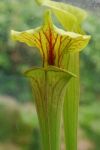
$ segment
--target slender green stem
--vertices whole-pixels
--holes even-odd
[[[77,150],[77,135],[78,119],[78,114],[79,98],[79,53],[74,53],[76,54],[68,54],[65,56],[67,61],[66,62],[65,66],[67,70],[71,71],[72,72],[77,75],[77,78],[73,78],[70,82],[68,87],[66,93],[64,104],[63,116],[64,120],[64,126],[65,136],[66,150]]]

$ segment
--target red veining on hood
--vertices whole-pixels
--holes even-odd
[[[54,65],[55,59],[54,53],[53,42],[53,36],[50,26],[49,29],[49,45],[48,58],[48,64],[50,65]]]

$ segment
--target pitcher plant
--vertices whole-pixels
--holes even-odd
[[[41,55],[42,61],[42,67],[34,67],[24,72],[25,76],[29,78],[31,82],[33,94],[35,97],[35,103],[39,121],[41,132],[42,142],[43,146],[43,150],[60,150],[60,140],[61,118],[63,112],[65,133],[66,145],[67,150],[77,150],[77,118],[78,114],[79,92],[79,52],[86,47],[90,39],[90,35],[85,35],[81,29],[80,25],[86,15],[85,11],[81,10],[82,9],[76,7],[61,3],[51,1],[47,0],[38,0],[37,3],[43,6],[51,8],[44,13],[44,21],[42,26],[30,30],[19,32],[12,30],[11,33],[12,39],[21,42],[25,43],[29,46],[33,47],[37,47]],[[52,12],[56,15],[59,21],[63,26],[65,30],[55,26],[52,20]],[[78,14],[75,16],[75,12]],[[80,16],[81,18],[79,22]]]

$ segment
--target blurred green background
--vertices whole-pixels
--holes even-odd
[[[40,57],[38,53],[35,49],[30,48],[24,44],[16,43],[12,42],[10,38],[10,30],[12,29],[21,31],[22,30],[26,30],[40,25],[42,21],[43,10],[35,4],[34,0],[0,0],[0,150],[40,150],[40,135],[37,116],[36,113],[33,101],[34,101],[34,97],[32,95],[31,88],[29,83],[27,79],[23,77],[22,72],[26,69],[34,65],[41,65],[41,61]],[[79,140],[78,146],[78,150],[100,150],[100,89],[100,19],[94,12],[90,12],[89,16],[83,25],[84,30],[88,33],[87,34],[92,34],[92,38],[87,48],[80,54],[81,60],[80,65],[81,63],[81,97],[79,115],[79,132],[78,136]],[[61,149],[63,150],[63,145]]]

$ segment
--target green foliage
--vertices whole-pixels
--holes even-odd
[[[31,135],[38,129],[38,122],[36,112],[34,111],[34,107],[33,107],[29,104],[24,104],[24,106],[18,103],[14,100],[9,97],[5,96],[6,97],[0,97],[0,129],[0,142],[8,142],[8,141],[16,144],[20,146],[21,147],[27,147],[31,146],[31,138],[33,137],[34,141],[32,141],[32,142],[34,145],[36,144],[34,135],[35,136],[36,136],[35,134]],[[38,133],[37,134],[38,136]]]
[[[84,129],[85,133],[90,140],[95,144],[95,150],[99,150],[100,148],[100,111],[99,106],[100,108],[100,102],[94,102],[88,106],[84,106],[84,104],[80,109],[80,114],[79,116],[80,120],[80,124],[83,129]]]
[[[86,51],[85,49],[82,55],[81,53],[81,72],[82,78],[81,82],[82,86],[82,90],[81,90],[83,97],[81,97],[81,102],[84,103],[91,103],[91,102],[100,100],[100,41],[99,43],[100,37],[100,33],[99,35],[100,29],[100,21],[98,17],[94,16],[90,16],[87,21],[86,23],[85,21],[84,27],[87,32],[92,35],[92,38],[90,43],[86,49]]]
[[[91,15],[87,20],[84,25],[85,30],[90,34],[92,35],[92,39],[90,43],[86,49],[82,55],[81,53],[81,96],[81,104],[79,116],[80,120],[80,124],[81,126],[84,130],[88,138],[93,142],[95,146],[95,150],[99,150],[100,148],[100,108],[99,110],[100,102],[100,40],[100,20],[98,17]]]

